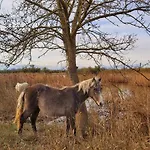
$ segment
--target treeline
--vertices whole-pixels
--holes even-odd
[[[28,73],[38,73],[42,72],[47,73],[55,73],[64,72],[64,70],[51,70],[45,67],[44,68],[34,67],[36,66],[32,66],[28,67],[25,67],[17,69],[13,68],[15,69],[8,69],[0,70],[0,73],[21,73],[19,72]]]
[[[21,72],[26,73],[41,73],[39,72],[44,73],[58,73],[67,72],[67,70],[52,70],[45,67],[43,68],[36,67],[33,65],[32,65],[28,67],[25,67],[17,69],[8,69],[0,70],[0,73],[17,73]],[[82,73],[85,74],[89,73],[96,74],[103,70],[104,70],[106,69],[102,68],[96,66],[94,67],[82,68],[78,68],[78,73]]]
[[[60,73],[67,72],[67,70],[52,70],[45,67],[43,68],[36,67],[33,65],[28,66],[30,67],[25,67],[17,69],[8,69],[0,70],[0,73],[17,73],[21,72],[26,73]],[[112,71],[116,72],[120,71],[118,72],[123,71],[130,71],[133,69],[126,69],[128,68],[120,69],[110,69],[102,68],[98,66],[94,66],[96,67],[78,68],[78,70],[77,70],[79,74],[87,74],[89,73],[94,74],[98,74],[99,72],[106,71]],[[135,69],[142,72],[150,72],[150,68],[133,68]]]

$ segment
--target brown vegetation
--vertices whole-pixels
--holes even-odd
[[[32,149],[39,150],[43,149],[60,150],[85,149],[94,150],[98,149],[102,150],[125,149],[150,149],[149,136],[150,114],[150,82],[140,75],[130,70],[122,70],[121,73],[119,71],[115,71],[105,70],[98,74],[102,77],[103,91],[103,97],[105,101],[109,115],[102,118],[105,119],[100,119],[97,111],[91,107],[88,113],[89,115],[89,126],[88,135],[87,139],[83,140],[80,135],[80,132],[77,132],[76,142],[71,135],[68,139],[65,136],[65,124],[57,124],[49,125],[45,124],[39,119],[37,124],[38,128],[38,136],[36,139],[34,136],[30,124],[25,124],[24,134],[23,139],[19,138],[16,131],[16,126],[12,123],[15,113],[16,105],[16,101],[18,94],[15,90],[14,86],[15,86],[17,82],[27,82],[30,84],[39,83],[43,83],[48,84],[52,86],[59,87],[71,85],[71,82],[68,76],[64,73],[12,73],[0,74],[0,123],[0,147],[3,149]],[[94,75],[89,74],[83,75],[81,72],[79,75],[80,80],[88,79]],[[148,78],[150,78],[150,72],[143,70],[143,74]]]

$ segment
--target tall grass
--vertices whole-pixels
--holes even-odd
[[[88,135],[87,139],[82,139],[82,138],[79,132],[77,132],[77,136],[75,139],[70,132],[70,137],[66,138],[65,135],[65,123],[59,124],[55,123],[51,125],[47,125],[42,121],[38,119],[37,123],[38,131],[38,137],[34,137],[30,124],[26,123],[23,131],[23,135],[22,139],[18,137],[16,130],[16,126],[12,123],[15,113],[16,105],[16,101],[19,94],[15,90],[15,86],[17,82],[27,82],[30,84],[41,83],[48,84],[55,87],[59,87],[71,85],[71,82],[68,76],[64,73],[52,73],[54,74],[46,73],[18,73],[0,74],[0,124],[0,149],[19,149],[28,149],[39,150],[43,149],[58,150],[77,150],[81,149],[98,150],[121,150],[146,149],[150,148],[149,138],[150,116],[150,81],[148,81],[143,77],[136,73],[131,71],[122,71],[121,73],[113,71],[103,71],[98,75],[102,77],[103,94],[103,98],[109,114],[100,119],[99,115],[99,111],[97,111],[91,107],[88,113],[89,115]],[[81,74],[79,76],[80,80],[84,80],[93,77],[92,73],[85,75]],[[149,78],[150,78],[150,72],[147,71],[143,74]],[[130,93],[124,93],[124,89],[130,90]]]

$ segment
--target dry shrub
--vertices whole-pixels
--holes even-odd
[[[146,86],[150,87],[150,72],[144,72],[144,71],[140,74],[132,70],[125,70],[115,71],[108,70],[104,71],[100,73],[99,72],[99,76],[101,76],[103,80],[103,83],[108,84],[127,84],[141,86]],[[143,75],[143,76],[141,75],[142,73]],[[147,80],[148,78],[149,80],[149,81]]]
[[[112,88],[111,90],[111,94],[106,96],[106,100],[108,100],[109,105],[108,105],[110,112],[111,119],[116,123],[117,123],[116,118],[118,118],[118,120],[122,119],[129,119],[128,122],[130,123],[128,123],[131,127],[131,129],[133,128],[137,129],[137,131],[142,133],[143,134],[149,135],[149,131],[148,126],[149,126],[150,110],[150,105],[149,101],[150,97],[150,89],[146,87],[131,86],[127,86],[128,90],[129,88],[130,93],[125,93],[128,94],[126,98],[123,94],[122,98],[120,95],[120,90],[119,86],[117,90],[117,88]],[[123,123],[127,123],[127,120],[125,121],[123,121]],[[133,122],[133,126],[130,125],[132,125]]]
[[[92,112],[90,115],[90,128],[92,128],[92,134],[94,130],[94,135],[96,135],[96,137],[100,137],[98,146],[99,145],[100,149],[145,149],[145,148],[149,149],[150,147],[149,142],[146,137],[149,137],[150,115],[150,101],[149,103],[150,95],[150,90],[148,87],[128,86],[127,86],[130,90],[131,91],[131,95],[127,95],[129,96],[125,98],[124,99],[120,97],[119,93],[120,89],[119,84],[118,87],[119,88],[111,86],[104,89],[106,93],[102,93],[106,101],[107,107],[109,110],[109,116],[104,120],[100,120],[97,116],[97,112]],[[102,148],[100,145],[103,145]]]

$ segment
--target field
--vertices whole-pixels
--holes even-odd
[[[70,132],[70,137],[66,138],[65,133],[65,123],[54,123],[50,125],[42,121],[42,117],[39,117],[37,122],[38,132],[38,136],[36,137],[33,135],[31,127],[29,123],[26,123],[23,132],[23,136],[21,139],[17,134],[16,125],[12,123],[14,118],[18,94],[14,88],[17,82],[27,82],[30,84],[39,83],[43,83],[48,84],[55,87],[59,87],[71,85],[68,75],[64,73],[1,73],[0,76],[0,141],[0,150],[18,150],[22,149],[29,150],[98,150],[133,150],[150,149],[150,129],[149,131],[150,123],[150,81],[146,80],[143,76],[133,71],[129,70],[114,71],[108,70],[100,72],[98,76],[101,76],[103,89],[102,93],[105,104],[105,110],[103,111],[101,117],[99,111],[92,107],[89,107],[88,115],[89,119],[88,130],[88,135],[86,139],[81,138],[81,133],[77,129],[77,136],[75,139]],[[80,72],[79,77],[81,81],[90,78],[94,76],[91,73],[87,74],[81,73]],[[141,71],[146,77],[150,79],[150,69]]]

